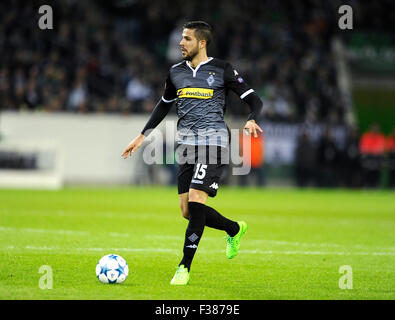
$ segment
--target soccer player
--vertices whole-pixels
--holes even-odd
[[[185,163],[180,163],[178,171],[178,192],[182,214],[189,222],[186,230],[183,251],[183,257],[170,284],[175,285],[185,285],[189,282],[191,265],[205,226],[225,231],[227,235],[226,257],[230,259],[235,258],[240,246],[240,241],[247,229],[247,224],[243,221],[233,221],[225,217],[212,208],[206,205],[208,196],[215,197],[219,184],[220,177],[225,165],[224,156],[229,146],[229,131],[224,120],[226,90],[230,89],[250,106],[251,112],[244,127],[244,131],[257,137],[262,130],[255,121],[262,110],[262,102],[256,93],[245,82],[229,63],[212,57],[207,57],[207,47],[212,39],[211,27],[203,21],[192,21],[184,25],[180,45],[183,61],[172,66],[169,71],[165,84],[164,94],[154,109],[147,123],[141,132],[124,150],[122,155],[125,159],[137,150],[142,144],[149,131],[155,128],[165,118],[175,101],[179,120],[177,124],[178,145],[177,152]]]

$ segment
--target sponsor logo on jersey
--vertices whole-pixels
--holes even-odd
[[[198,248],[197,247],[197,245],[195,244],[191,245],[187,245],[186,247],[194,249]]]
[[[186,98],[205,99],[209,99],[213,98],[213,89],[199,88],[182,88],[177,91],[177,94],[178,98]]]

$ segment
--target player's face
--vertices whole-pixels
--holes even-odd
[[[199,42],[197,38],[195,37],[193,29],[189,29],[185,28],[183,31],[182,35],[182,39],[180,42],[180,46],[183,60],[192,60],[199,52]]]

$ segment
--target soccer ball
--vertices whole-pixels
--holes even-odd
[[[113,284],[116,283],[121,283],[125,281],[129,273],[129,269],[127,263],[125,259],[118,255],[112,254],[108,254],[101,258],[98,263],[96,267],[96,275],[100,282]]]

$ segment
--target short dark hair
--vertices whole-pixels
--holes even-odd
[[[194,29],[196,38],[200,41],[201,40],[205,40],[206,42],[206,46],[208,47],[212,40],[212,30],[211,26],[207,23],[203,21],[191,21],[184,24],[183,27],[184,28],[190,29]]]

